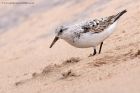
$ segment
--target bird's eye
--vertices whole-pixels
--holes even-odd
[[[60,32],[61,33],[64,31],[61,29]]]

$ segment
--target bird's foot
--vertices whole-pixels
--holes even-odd
[[[91,54],[87,57],[92,57],[96,55],[97,54]]]
[[[97,51],[96,53],[96,49],[95,48],[93,54],[91,54],[87,57],[94,57],[92,56],[96,55]]]

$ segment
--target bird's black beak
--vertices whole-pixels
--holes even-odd
[[[56,36],[50,46],[50,48],[54,45],[59,38],[59,37]]]

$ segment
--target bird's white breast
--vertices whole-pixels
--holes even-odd
[[[97,33],[89,32],[85,33],[81,33],[80,36],[81,37],[74,37],[74,34],[72,34],[76,32],[77,31],[73,31],[67,32],[70,34],[68,35],[64,38],[63,39],[73,46],[80,48],[84,48],[95,47],[103,41],[112,34],[112,33],[115,29],[117,22],[114,23],[108,27],[108,28],[101,32]],[[80,26],[78,31],[80,32]]]

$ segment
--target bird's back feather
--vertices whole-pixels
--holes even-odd
[[[123,11],[118,13],[118,14],[103,18],[99,19],[92,20],[88,22],[82,26],[83,32],[85,33],[90,31],[95,33],[99,33],[103,31],[108,27],[111,25],[120,18],[123,14],[127,12],[128,11],[124,10]]]

